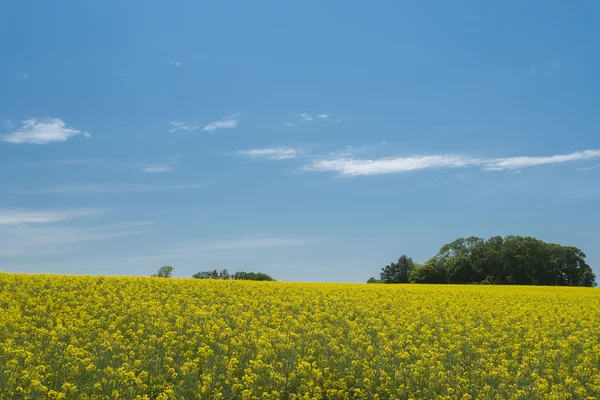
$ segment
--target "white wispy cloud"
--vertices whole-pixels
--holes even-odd
[[[147,173],[160,173],[169,172],[175,170],[179,161],[181,157],[179,156],[172,156],[167,158],[162,162],[158,163],[136,162],[118,162],[106,163],[104,167],[122,167],[135,169]]]
[[[202,182],[200,183],[193,183],[173,185],[136,184],[91,183],[83,183],[63,184],[41,188],[27,189],[13,189],[10,193],[29,194],[39,193],[52,194],[83,193],[96,194],[118,193],[141,192],[179,190],[187,190],[203,188],[211,184],[211,182]]]
[[[284,125],[290,127],[295,126],[295,125],[294,123],[284,122],[283,123]]]
[[[235,154],[252,158],[256,159],[273,160],[282,160],[296,158],[300,152],[298,149],[291,148],[285,147],[279,148],[270,148],[252,149],[239,151],[235,153]]]
[[[374,160],[350,158],[318,159],[311,164],[303,168],[304,170],[315,171],[329,171],[336,172],[340,175],[350,177],[368,175],[376,175],[405,172],[423,169],[442,168],[454,168],[465,167],[471,165],[477,165],[478,160],[451,155],[433,155],[431,156],[419,156],[388,158],[383,158]]]
[[[176,67],[180,67],[182,66],[182,62],[178,61],[174,61],[170,62],[171,65],[175,65]]]
[[[308,122],[312,121],[316,119],[319,120],[328,120],[331,115],[332,114],[327,113],[323,113],[317,114],[313,117],[313,115],[306,113],[301,113],[300,116],[301,120]],[[339,122],[339,120],[337,120],[333,122]]]
[[[536,156],[532,157],[528,156],[502,158],[487,160],[483,169],[491,171],[514,170],[523,168],[549,164],[554,164],[595,159],[596,158],[600,158],[600,150],[584,150],[586,151],[575,152],[563,155],[541,156]]]
[[[186,123],[182,121],[170,121],[169,124],[171,128],[169,130],[171,133],[179,131],[189,131],[191,132],[200,129],[200,126]]]
[[[73,219],[79,217],[98,215],[106,212],[106,210],[96,209],[82,209],[60,210],[34,210],[12,209],[0,209],[0,225],[31,224],[44,224],[63,221]]]
[[[79,135],[87,137],[92,137],[88,132],[75,129],[69,126],[59,118],[53,118],[37,119],[32,119],[21,121],[21,126],[19,130],[0,136],[0,141],[16,144],[45,144],[55,142],[64,142],[72,137]]]
[[[404,157],[391,157],[376,159],[364,159],[342,156],[338,157],[318,158],[308,165],[304,166],[301,170],[310,171],[325,171],[336,172],[340,176],[351,177],[399,173],[427,169],[441,169],[456,168],[479,167],[486,171],[509,171],[520,170],[524,168],[545,165],[579,161],[600,158],[600,150],[587,150],[563,155],[557,155],[538,157],[527,156],[503,158],[479,158],[457,155],[419,155]]]
[[[55,166],[76,166],[94,164],[103,164],[102,167],[113,168],[120,167],[137,169],[143,172],[152,173],[158,173],[167,172],[175,170],[180,158],[179,156],[167,157],[163,162],[159,163],[135,162],[118,162],[99,158],[77,159],[64,159],[44,160],[19,164],[22,166],[32,167]]]
[[[143,172],[150,173],[160,173],[169,172],[174,170],[174,168],[172,165],[158,164],[153,165],[151,164],[146,164],[148,165],[144,165],[140,166],[140,170]]]
[[[239,118],[239,114],[233,114],[220,120],[211,122],[202,129],[202,131],[206,131],[212,133],[217,130],[220,129],[233,128],[237,127]]]
[[[173,171],[178,163],[181,156],[173,156],[167,158],[164,163],[156,164],[140,164],[139,167],[142,172],[151,173],[162,173],[166,172]]]
[[[23,80],[27,78],[28,76],[28,74],[22,73],[20,74],[19,74],[15,77],[19,80]]]

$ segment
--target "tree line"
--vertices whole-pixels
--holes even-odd
[[[268,275],[264,273],[258,272],[250,272],[240,271],[230,274],[227,269],[224,269],[220,271],[215,270],[199,272],[191,276],[194,278],[201,279],[209,279],[232,280],[243,280],[266,281],[274,281],[274,279]]]
[[[230,280],[243,280],[266,281],[274,281],[276,280],[264,273],[258,272],[251,272],[239,271],[232,274],[227,269],[219,270],[201,271],[191,276],[197,279],[207,279]],[[152,275],[153,277],[168,278],[172,276],[173,266],[161,266],[156,274]]]
[[[579,248],[549,243],[530,237],[512,236],[503,237],[496,236],[486,240],[476,237],[460,238],[443,246],[437,254],[422,264],[417,264],[410,257],[403,255],[398,260],[382,268],[380,279],[370,278],[366,283],[426,283],[467,284],[471,283],[490,284],[527,285],[572,286],[596,286],[596,277],[591,268],[585,261],[586,256]]]

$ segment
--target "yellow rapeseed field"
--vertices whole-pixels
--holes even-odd
[[[315,284],[146,278],[0,274],[0,399],[459,399],[600,399],[600,290],[587,288],[469,286]]]

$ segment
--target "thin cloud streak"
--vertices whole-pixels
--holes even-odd
[[[304,121],[309,122],[315,120],[315,119],[319,120],[328,120],[331,115],[332,114],[326,113],[317,114],[315,117],[307,113],[302,113],[301,115],[300,113],[300,118]]]
[[[64,142],[77,135],[81,135],[89,138],[91,135],[87,132],[69,127],[65,122],[57,118],[48,118],[40,119],[35,118],[21,121],[21,128],[18,130],[5,135],[0,135],[0,141],[15,144],[46,144],[54,142]]]
[[[222,129],[233,128],[237,127],[239,118],[239,114],[233,114],[218,121],[214,121],[205,126],[202,130],[207,132],[212,133],[217,130]]]
[[[197,130],[201,127],[197,125],[192,125],[184,122],[182,121],[172,121],[170,122],[169,123],[170,127],[169,132],[172,133],[179,131],[187,131],[192,132]]]
[[[460,168],[479,164],[480,160],[448,155],[434,155],[432,156],[420,156],[389,158],[384,158],[376,160],[368,160],[352,158],[322,159],[316,160],[310,165],[303,167],[303,170],[312,171],[329,171],[336,172],[341,176],[349,177],[375,175],[406,172],[423,169],[444,168]]]
[[[181,156],[173,156],[167,158],[164,163],[156,164],[139,164],[139,168],[142,172],[149,173],[161,173],[173,171],[178,163]]]
[[[96,209],[83,209],[61,210],[34,210],[12,209],[0,209],[0,225],[38,224],[45,224],[64,221],[79,217],[92,216],[102,214],[106,212],[106,210]]]
[[[289,148],[270,148],[254,149],[239,151],[234,154],[248,157],[255,159],[272,160],[283,160],[296,158],[299,154],[299,150],[293,148]]]
[[[181,157],[178,154],[177,156],[173,156],[166,158],[165,163],[157,164],[141,164],[139,167],[142,172],[151,173],[160,173],[169,172],[175,170],[175,167],[178,163]]]
[[[128,168],[137,169],[143,172],[152,173],[159,173],[173,171],[178,163],[180,158],[179,156],[167,157],[163,163],[122,162],[116,162],[104,159],[93,158],[87,159],[65,159],[45,160],[34,162],[19,164],[22,166],[32,167],[55,166],[74,166],[96,164],[103,164],[102,167],[111,168],[117,168],[121,167]]]
[[[150,173],[160,173],[169,172],[174,170],[174,167],[169,165],[164,165],[158,164],[160,165],[146,165],[140,166],[140,170],[143,172]]]
[[[427,169],[438,169],[479,167],[486,171],[507,171],[519,170],[529,167],[579,161],[600,158],[600,150],[587,150],[563,155],[557,155],[537,157],[527,157],[529,156],[502,158],[476,158],[457,155],[435,155],[400,157],[391,157],[372,160],[355,158],[346,156],[315,159],[312,163],[300,169],[306,171],[329,172],[337,172],[339,176],[348,177],[377,175],[399,173]]]
[[[180,159],[180,156],[174,156],[166,158],[163,163],[142,163],[138,162],[118,163],[106,164],[105,167],[124,167],[128,168],[137,169],[143,172],[148,173],[160,173],[169,172],[175,170],[178,163]]]
[[[491,160],[489,160],[483,169],[490,171],[497,171],[518,169],[548,164],[554,164],[577,161],[589,160],[597,158],[600,158],[600,150],[584,150],[586,151],[576,152],[570,154],[535,157],[527,157],[529,156],[519,157],[502,158]]]

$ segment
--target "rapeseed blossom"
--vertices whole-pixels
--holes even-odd
[[[586,288],[414,285],[365,285],[259,282],[145,278],[0,274],[0,399],[432,399],[600,399],[600,290]]]

